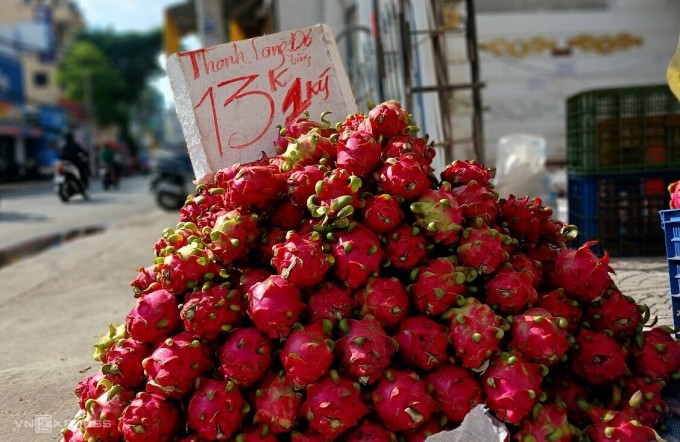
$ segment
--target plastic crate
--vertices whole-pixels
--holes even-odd
[[[668,207],[667,183],[677,179],[677,173],[669,172],[656,172],[654,173],[584,174],[568,174],[568,222],[578,227],[579,233],[576,239],[576,245],[580,245],[587,241],[598,240],[598,245],[593,250],[601,253],[606,251],[613,256],[664,256],[664,232],[659,225],[659,212]]]
[[[680,297],[680,209],[669,209],[658,211],[661,218],[661,224],[664,234],[666,255],[668,263],[670,290],[672,295],[676,295]],[[680,298],[674,298],[673,303],[673,310],[680,309]]]
[[[574,173],[597,173],[620,172],[663,171],[677,170],[680,166],[680,102],[672,93],[667,85],[591,90],[569,97],[566,104],[567,170]]]

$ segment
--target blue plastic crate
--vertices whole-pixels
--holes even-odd
[[[668,266],[670,289],[671,294],[680,296],[680,209],[669,209],[659,211],[661,219],[661,225],[664,233],[665,241],[666,254]],[[680,298],[673,295],[673,312],[680,310]],[[674,313],[674,319],[678,315]]]

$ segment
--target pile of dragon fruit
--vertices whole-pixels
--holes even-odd
[[[77,427],[64,431],[65,441],[396,441],[422,441],[432,434],[458,427],[469,411],[480,404],[506,425],[513,441],[653,441],[671,412],[661,393],[680,373],[680,348],[673,331],[650,320],[649,309],[623,294],[612,281],[608,256],[592,252],[592,243],[570,248],[576,228],[553,218],[553,211],[531,196],[500,196],[494,191],[492,171],[476,161],[454,161],[437,175],[432,166],[434,148],[397,101],[390,100],[332,126],[323,114],[317,122],[305,114],[286,125],[275,143],[278,155],[221,169],[209,185],[199,185],[180,211],[177,227],[165,229],[154,247],[155,259],[131,284],[137,301],[122,325],[112,325],[94,348],[100,368],[79,383],[76,390],[81,411]]]

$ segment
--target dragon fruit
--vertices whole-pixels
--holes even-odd
[[[336,164],[338,168],[344,169],[362,179],[368,176],[380,161],[381,147],[371,133],[359,131],[347,132],[339,140],[337,144],[337,155]]]
[[[130,403],[125,409],[120,419],[119,430],[125,441],[135,442],[152,441],[164,442],[170,440],[175,433],[175,429],[178,419],[178,410],[173,403],[158,395],[152,393],[140,392]]]
[[[278,440],[275,433],[271,432],[268,426],[262,425],[263,426],[252,428],[246,428],[234,438],[235,442],[277,442]]]
[[[444,182],[438,190],[428,189],[421,194],[417,201],[411,204],[410,208],[416,217],[416,225],[424,229],[425,234],[433,236],[435,242],[448,246],[456,243],[459,236],[459,232],[463,230],[462,224],[464,220],[457,201],[451,191],[451,187],[448,183]]]
[[[452,189],[452,194],[458,203],[463,215],[466,219],[475,218],[482,218],[486,223],[491,224],[495,223],[496,216],[500,210],[500,206],[498,200],[498,195],[490,188],[480,184],[473,180],[466,184],[464,184]]]
[[[210,246],[217,257],[223,264],[227,264],[232,263],[244,256],[255,247],[256,240],[260,233],[258,226],[258,215],[253,213],[247,214],[238,210],[225,211],[218,215],[212,228],[204,229],[204,235],[205,239],[210,241]]]
[[[254,405],[255,408],[254,423],[265,425],[274,433],[283,433],[291,431],[297,422],[298,410],[302,402],[302,394],[297,391],[295,385],[288,376],[282,373],[270,373],[263,380],[255,392]]]
[[[376,411],[388,429],[395,431],[402,431],[417,428],[427,422],[437,409],[437,404],[427,392],[426,385],[413,370],[395,370],[387,370],[385,377],[379,381],[372,393],[372,402]]]
[[[411,269],[417,266],[426,260],[429,250],[431,246],[419,228],[403,223],[384,238],[384,250],[391,266],[397,269]]]
[[[627,349],[608,334],[604,332],[595,332],[582,328],[576,340],[577,348],[570,357],[572,371],[581,381],[594,385],[603,384],[611,382],[627,373],[629,369],[626,363]]]
[[[508,314],[515,314],[519,313],[529,306],[535,304],[538,299],[538,294],[533,285],[532,278],[528,273],[522,271],[518,272],[511,269],[501,269],[487,282],[485,291],[486,295],[485,302],[501,312]]]
[[[349,218],[354,212],[354,210],[361,207],[363,203],[360,197],[359,191],[362,185],[362,180],[345,169],[334,169],[325,174],[323,179],[315,183],[315,193],[310,196],[307,201],[307,207],[313,218],[323,218],[334,219],[339,227],[346,227]]]
[[[661,380],[665,382],[669,382],[672,376],[679,372],[680,368],[680,342],[672,338],[672,331],[668,327],[657,326],[642,332],[641,340],[641,344],[637,344],[631,347],[630,365],[633,372],[639,376],[643,376],[652,380]]]
[[[583,319],[593,330],[598,331],[610,330],[613,333],[624,336],[630,336],[642,330],[642,326],[649,317],[649,308],[645,306],[637,304],[632,298],[624,296],[617,288],[609,291],[598,301],[590,303],[586,306],[586,310]]]
[[[373,135],[377,138],[381,138],[385,140],[404,133],[417,131],[417,128],[411,125],[411,116],[401,105],[399,101],[395,100],[389,100],[375,106],[369,111],[368,116]]]
[[[504,245],[511,242],[511,238],[490,227],[484,222],[482,218],[475,218],[469,227],[462,231],[460,240],[457,249],[457,255],[461,264],[472,268],[483,274],[492,274],[505,262],[509,259],[509,254],[504,249]]]
[[[79,405],[80,409],[84,409],[86,400],[95,399],[102,395],[110,387],[111,382],[101,371],[95,372],[89,375],[80,381],[74,391],[79,400]],[[101,380],[107,380],[104,382]]]
[[[456,356],[459,357],[463,366],[472,369],[478,369],[496,353],[500,350],[500,346],[505,333],[505,329],[509,327],[506,320],[494,313],[491,307],[472,297],[468,297],[458,302],[459,307],[453,308],[446,312],[444,316],[449,320],[449,336],[456,351]]]
[[[292,170],[297,165],[306,165],[318,163],[322,159],[328,159],[336,156],[336,147],[332,139],[323,136],[319,128],[314,128],[307,132],[302,134],[296,138],[290,137],[285,150],[281,155],[283,161],[279,168],[283,172]],[[338,144],[337,148],[339,153],[340,147]]]
[[[334,355],[333,351],[334,343],[331,338],[332,324],[328,319],[304,326],[296,324],[287,339],[280,354],[282,364],[288,378],[297,388],[304,388],[324,376],[332,364]]]
[[[343,435],[342,440],[345,442],[393,442],[397,439],[395,433],[388,430],[382,424],[375,420],[370,418],[366,418],[361,421],[361,423]]]
[[[241,394],[238,388],[232,381],[220,381],[207,378],[200,378],[188,404],[187,411],[188,418],[187,423],[188,427],[196,432],[202,439],[222,441],[230,440],[231,436],[237,432],[246,414],[250,411],[250,407]]]
[[[365,286],[355,292],[354,297],[355,306],[358,311],[358,315],[362,317],[368,314],[374,316],[383,328],[389,328],[395,326],[408,315],[409,303],[409,297],[405,289],[401,283],[397,278],[377,277],[373,277],[366,282]]]
[[[538,401],[542,394],[543,373],[540,365],[526,361],[519,356],[510,352],[503,352],[493,357],[487,369],[481,376],[481,380],[488,407],[495,412],[500,419],[511,424],[518,424],[529,415],[533,407]]]
[[[319,233],[315,232],[302,236],[292,231],[283,243],[273,246],[272,251],[273,255],[272,263],[281,277],[294,284],[301,289],[315,286],[323,280],[326,273],[334,263],[334,258],[323,251],[321,238]]]
[[[353,306],[353,300],[351,296],[351,289],[347,287],[342,287],[330,281],[326,281],[309,296],[306,303],[306,313],[308,317],[308,321],[311,323],[327,319],[334,325],[341,319],[351,317]]]
[[[444,363],[425,375],[424,380],[430,391],[432,391],[432,396],[439,406],[440,411],[453,423],[461,423],[469,411],[478,405],[483,403],[482,387],[479,382],[466,368],[448,363]]]
[[[659,380],[655,381],[640,377],[622,378],[623,387],[620,396],[620,403],[611,406],[619,406],[630,407],[638,417],[641,424],[651,427],[659,427],[672,415],[672,411],[669,405],[662,397],[662,393],[666,385],[663,381]],[[619,388],[616,384],[612,388]]]
[[[388,158],[380,170],[374,174],[378,185],[378,190],[394,197],[398,197],[406,201],[411,201],[417,198],[430,187],[431,183],[430,178],[431,174],[429,166],[423,165],[417,156],[411,153],[406,153],[397,158]]]
[[[546,310],[538,308],[530,308],[514,316],[510,331],[512,336],[510,346],[528,360],[534,362],[543,364],[549,367],[555,366],[565,357],[570,347],[566,330],[568,322],[563,318],[553,316]]]
[[[677,181],[670,184],[667,189],[670,195],[669,208],[672,209],[676,209],[680,208],[680,181]]]
[[[147,343],[153,343],[172,334],[179,326],[181,322],[177,301],[175,296],[167,290],[161,289],[147,294],[137,300],[135,305],[127,316],[126,321],[127,331],[131,337],[137,341]]]
[[[531,199],[527,196],[520,198],[511,195],[506,199],[500,199],[500,216],[501,221],[509,230],[512,236],[523,242],[535,243],[538,239],[541,232],[541,227],[542,220],[548,218],[552,215],[552,211],[542,206],[542,201],[538,198]]]
[[[232,380],[244,388],[252,385],[264,375],[272,363],[272,346],[267,336],[254,327],[236,329],[230,333],[225,341],[217,350],[217,356],[220,363],[220,373],[228,380]]]
[[[388,194],[383,193],[378,195],[365,198],[365,205],[362,209],[363,223],[368,228],[377,233],[386,233],[395,229],[402,221],[404,217],[404,213],[400,206],[400,200]]]
[[[118,385],[112,384],[108,382],[106,391],[101,395],[95,399],[88,399],[85,403],[84,409],[86,414],[80,423],[80,430],[85,441],[95,441],[114,442],[118,441],[121,435],[118,427],[118,422],[126,406],[130,403],[134,394],[132,390],[125,389]]]
[[[347,430],[355,426],[368,411],[367,406],[362,402],[360,394],[360,385],[340,375],[332,369],[328,375],[319,381],[310,385],[306,388],[306,398],[300,409],[300,415],[307,419],[310,430],[319,433],[328,440],[333,440]]]
[[[283,338],[287,336],[292,326],[296,322],[304,307],[301,301],[301,292],[296,286],[277,275],[273,275],[264,281],[254,284],[248,292],[248,313],[257,328],[273,339]]]
[[[138,385],[143,381],[144,377],[142,366],[142,362],[150,353],[149,346],[129,338],[124,340],[116,342],[102,359],[102,373],[110,380],[114,383],[126,387],[134,387]]]
[[[426,442],[428,438],[444,430],[450,429],[449,426],[448,418],[443,415],[434,414],[429,420],[419,427],[402,432],[403,439],[407,442]]]
[[[158,274],[158,278],[162,288],[166,289],[174,294],[179,295],[187,289],[192,289],[200,284],[211,280],[216,276],[220,274],[221,269],[215,260],[215,257],[212,251],[206,249],[196,237],[193,241],[177,250],[176,252],[165,256],[163,262],[158,264],[156,269]]]
[[[383,376],[383,371],[389,366],[391,358],[396,350],[396,345],[381,326],[378,320],[370,315],[366,315],[361,320],[347,319],[340,320],[339,327],[343,335],[336,343],[335,349],[340,358],[340,368],[353,379],[357,380],[363,384],[372,384]]]
[[[423,166],[430,166],[436,153],[432,146],[428,144],[429,140],[427,136],[423,137],[418,137],[411,135],[398,135],[393,137],[389,138],[382,150],[381,157],[383,161],[392,158],[398,158],[406,154],[412,154],[414,158],[418,160]]]
[[[460,296],[466,296],[469,292],[467,285],[477,277],[477,272],[469,268],[457,266],[457,262],[454,256],[433,258],[418,269],[415,282],[408,286],[408,291],[419,310],[427,315],[436,316],[440,315],[455,305]]]
[[[154,350],[151,355],[143,360],[143,367],[148,379],[146,386],[146,392],[158,394],[166,398],[180,399],[191,390],[195,381],[199,376],[204,375],[212,371],[213,367],[210,357],[210,351],[206,345],[202,343],[187,332],[182,332],[167,339]]]
[[[157,281],[156,265],[152,265],[145,267],[140,267],[137,269],[138,273],[134,280],[130,284],[133,289],[133,293],[136,298],[161,288],[160,282]]]
[[[253,209],[265,212],[273,206],[277,199],[285,190],[285,181],[277,168],[273,166],[257,165],[242,165],[234,177],[227,182],[227,193],[225,197],[227,207],[243,210],[248,210]]]
[[[272,225],[279,228],[283,231],[299,230],[305,218],[305,214],[302,208],[297,206],[290,201],[286,201],[279,205],[270,220]]]
[[[555,286],[564,288],[571,297],[579,301],[587,303],[599,300],[614,283],[609,274],[613,272],[609,265],[609,258],[607,252],[599,259],[590,249],[597,241],[588,241],[576,250],[564,248],[559,251],[556,258],[554,271],[551,277],[551,281]]]
[[[441,180],[446,181],[454,185],[463,185],[469,183],[470,181],[474,181],[483,186],[488,186],[490,180],[495,174],[485,166],[474,160],[455,160],[447,166],[441,173]]]
[[[310,120],[311,116],[309,112],[305,110],[302,115],[297,116],[290,121],[286,122],[285,126],[278,125],[279,134],[274,143],[277,153],[281,154],[287,150],[290,138],[295,139],[316,129],[318,133],[324,136],[329,136],[334,132],[330,130],[330,121],[326,120],[327,112],[322,113],[320,117],[320,122]]]
[[[579,326],[583,313],[582,305],[576,300],[569,298],[564,289],[558,288],[546,293],[539,294],[539,298],[534,307],[545,309],[554,316],[563,318],[567,320],[567,332],[574,333]]]
[[[395,336],[398,346],[398,351],[405,365],[425,371],[430,370],[437,366],[447,359],[448,339],[445,327],[427,316],[422,315],[405,318],[400,324],[398,333]]]
[[[533,406],[530,417],[523,422],[522,426],[515,436],[515,440],[519,441],[534,440],[539,441],[566,442],[570,442],[576,438],[579,434],[577,429],[569,423],[566,404],[563,402],[554,402],[556,403],[537,404]]]
[[[328,170],[324,165],[308,165],[303,167],[297,167],[291,171],[287,178],[288,195],[292,203],[299,208],[303,209],[307,208],[307,202],[311,195],[315,195],[315,189],[316,183],[323,180],[325,174]]]
[[[579,405],[583,411],[587,413],[593,423],[585,429],[582,436],[593,442],[628,441],[656,442],[660,440],[658,434],[651,428],[641,424],[637,419],[636,415],[628,410],[619,411],[613,410],[609,410],[598,407],[581,400]]]
[[[199,338],[214,339],[219,335],[229,331],[236,326],[240,325],[244,309],[242,305],[242,295],[240,291],[228,289],[224,284],[219,286],[205,287],[203,291],[196,291],[186,296],[184,304],[180,313],[186,331]]]
[[[378,273],[385,257],[380,241],[374,233],[363,225],[355,222],[343,231],[336,231],[334,235],[336,240],[332,245],[332,252],[335,259],[334,273],[337,278],[351,288],[355,289],[366,283],[371,276]]]
[[[529,273],[532,278],[533,286],[538,290],[543,283],[543,271],[541,262],[530,258],[526,255],[520,252],[511,255],[508,261],[513,269],[516,271],[523,271]]]

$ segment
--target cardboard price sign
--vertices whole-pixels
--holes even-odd
[[[330,28],[324,24],[175,54],[167,60],[167,68],[178,114],[198,183],[207,183],[218,170],[232,164],[252,161],[260,158],[263,152],[271,156],[275,155],[274,142],[278,134],[277,126],[290,122],[307,110],[312,116],[318,118],[322,112],[331,111],[331,120],[342,121],[348,114],[357,112],[356,104]]]

